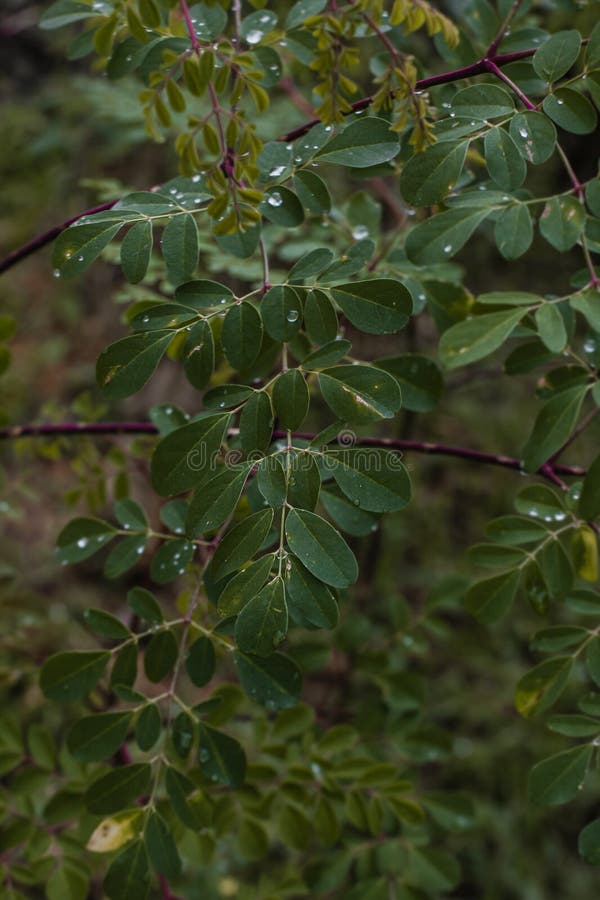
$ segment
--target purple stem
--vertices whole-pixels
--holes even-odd
[[[526,108],[533,111],[537,110],[536,106],[510,78],[503,73],[496,63],[492,60],[485,60],[487,70],[493,74],[506,84],[515,94],[521,101]]]
[[[399,451],[416,452],[429,455],[441,455],[464,459],[472,462],[493,465],[518,471],[522,470],[520,459],[499,454],[493,454],[469,448],[433,442],[380,437],[357,437],[355,444],[368,447],[381,447]],[[157,434],[158,430],[152,423],[130,421],[124,422],[70,423],[11,426],[0,429],[0,440],[15,439],[29,437],[74,436],[84,434],[102,435],[119,434]],[[548,461],[538,472],[552,481],[557,473],[583,478],[587,471],[581,467],[558,464]],[[293,438],[312,441],[315,434],[300,432],[294,434]],[[276,439],[285,438],[288,433],[284,430],[274,430],[273,435]],[[229,431],[229,436],[235,436],[240,432],[236,427]]]

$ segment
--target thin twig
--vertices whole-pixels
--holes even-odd
[[[0,428],[0,440],[17,439],[32,437],[72,437],[83,434],[93,435],[128,434],[157,434],[158,430],[151,422],[128,422],[66,423],[12,426]],[[459,458],[472,462],[493,465],[518,471],[522,471],[521,461],[517,458],[499,454],[493,454],[469,448],[428,441],[409,440],[381,437],[356,437],[356,445],[368,447],[380,447],[403,452],[414,452],[430,455],[439,455]],[[549,460],[546,464],[547,472],[539,471],[547,477],[550,470],[555,473],[578,477],[584,477],[587,471],[579,466],[556,464]],[[292,435],[294,439],[312,441],[316,435],[311,433],[299,432]],[[286,430],[275,430],[272,435],[276,439],[287,438]],[[236,437],[239,433],[239,428],[231,428],[228,433],[229,437]]]
[[[189,7],[186,0],[180,0],[180,7],[185,20],[193,51],[198,55],[200,50],[198,39],[195,30]]]
[[[522,0],[514,0],[514,1],[498,31],[487,50],[485,56],[492,59],[496,54],[499,46],[506,34],[513,19],[519,10]]]
[[[526,108],[533,111],[537,110],[536,106],[510,78],[504,73],[501,70],[493,60],[486,60],[486,69],[505,83],[515,94],[521,101]]]

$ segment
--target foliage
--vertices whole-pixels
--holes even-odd
[[[147,388],[173,363],[192,393],[191,412],[179,407],[180,387],[146,409],[159,438],[130,450],[149,476],[143,503],[133,498],[127,478],[64,526],[57,538],[58,563],[92,565],[102,553],[104,578],[121,584],[128,609],[87,608],[83,618],[89,637],[44,659],[38,683],[53,713],[43,725],[5,717],[0,756],[6,786],[1,862],[8,897],[137,899],[153,895],[268,897],[432,897],[462,889],[456,836],[474,827],[475,812],[464,771],[458,790],[432,784],[427,766],[450,755],[450,733],[428,719],[424,680],[384,632],[361,657],[361,614],[351,627],[366,543],[387,517],[420,502],[402,452],[437,453],[519,470],[529,481],[486,527],[488,541],[470,547],[469,564],[484,575],[443,581],[431,591],[413,629],[424,644],[447,631],[447,614],[461,604],[483,625],[498,623],[522,600],[543,623],[531,640],[532,653],[547,654],[515,686],[515,707],[523,718],[543,716],[549,731],[575,742],[534,763],[527,788],[532,805],[556,806],[575,799],[594,761],[600,739],[600,661],[597,520],[600,516],[600,457],[568,466],[558,459],[598,412],[599,281],[593,258],[600,250],[600,179],[579,180],[562,146],[570,135],[592,134],[600,101],[600,28],[557,30],[527,3],[471,4],[456,23],[429,3],[301,0],[294,5],[163,0],[56,0],[40,17],[45,31],[70,26],[72,60],[93,56],[111,83],[137,77],[147,136],[173,146],[180,172],[157,186],[139,185],[61,229],[53,248],[54,274],[61,284],[103,258],[123,270],[126,334],[101,350],[96,377],[106,403],[120,402]],[[502,350],[506,380],[536,372],[539,407],[519,459],[395,436],[400,415],[436,411],[453,371],[483,361]],[[453,257],[482,239],[510,263],[544,242],[574,267],[567,286],[514,283],[473,294]],[[366,687],[361,717],[346,696],[330,722],[304,687],[336,640],[352,649]],[[303,108],[314,103],[314,118],[280,135],[268,108],[280,85]],[[424,322],[440,334],[437,360],[412,341],[410,352],[396,353],[397,335]],[[600,860],[598,819],[579,833],[580,855],[592,865]],[[8,368],[15,325],[9,315],[0,319],[0,369]],[[559,160],[567,181],[539,192],[538,168]],[[390,612],[394,633],[409,629],[410,612],[400,604]],[[446,71],[425,72],[434,47]],[[108,461],[126,470],[128,460],[116,453]]]

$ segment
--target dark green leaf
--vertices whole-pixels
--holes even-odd
[[[440,359],[449,368],[454,368],[471,363],[483,358],[498,349],[511,334],[526,314],[527,309],[517,309],[477,316],[457,323],[445,331],[440,340]]]
[[[387,357],[376,361],[376,365],[394,376],[399,384],[401,392],[403,408],[419,412],[426,412],[435,408],[442,396],[444,384],[442,374],[439,367],[435,361],[418,354],[407,353],[399,356]]]
[[[556,129],[550,120],[542,112],[527,111],[516,114],[510,121],[510,133],[524,159],[534,165],[539,165],[548,160],[554,151],[557,138]]]
[[[356,581],[358,574],[357,564],[354,555],[337,530],[319,516],[309,511],[292,509],[287,515],[285,525],[286,536],[291,550],[315,577],[334,587],[348,587]]]
[[[538,665],[528,672],[520,679],[515,692],[515,707],[522,716],[527,717],[544,712],[552,706],[564,690],[568,681],[574,663],[570,656],[562,656],[548,659]]]
[[[583,745],[562,752],[546,759],[534,766],[530,774],[528,788],[529,798],[531,802],[541,805],[548,806],[561,805],[575,798],[583,782],[593,754],[593,747],[589,745]]]
[[[100,355],[97,362],[96,371],[97,382],[104,390],[107,396],[114,399],[122,399],[135,393],[143,387],[153,374],[166,351],[174,333],[170,331],[154,331],[129,336],[109,345]]]
[[[136,840],[117,856],[111,863],[104,880],[104,890],[109,900],[130,900],[135,896],[136,900],[146,900],[150,889],[149,866],[147,854],[142,840]]]
[[[122,766],[113,770],[95,779],[85,792],[84,799],[87,807],[90,812],[100,815],[110,814],[121,810],[129,806],[147,791],[151,780],[151,766],[145,763]]]
[[[324,399],[337,417],[344,422],[360,424],[393,417],[401,405],[400,389],[395,378],[382,370],[366,365],[342,365],[323,370],[318,376],[319,383]]]
[[[94,223],[73,225],[62,232],[55,240],[52,259],[54,265],[61,276],[72,277],[80,274],[89,267],[116,235],[122,226],[122,222],[106,221],[101,221]]]
[[[158,445],[152,457],[151,471],[153,488],[162,496],[172,496],[189,489],[199,483],[210,469],[214,457],[221,445],[229,419],[227,414],[207,416],[192,422],[166,436]]]
[[[319,628],[334,628],[338,620],[338,607],[337,602],[331,590],[311,573],[296,558],[290,557],[290,566],[286,568],[286,589],[289,609],[292,616]]]
[[[400,180],[400,190],[405,200],[413,206],[427,206],[437,203],[446,197],[453,189],[461,173],[465,160],[469,142],[454,143],[445,141],[437,143],[424,152],[413,155],[404,166]]]
[[[246,765],[246,760],[244,752],[238,741],[228,735],[205,724],[201,724],[199,728],[199,749],[198,753],[200,766],[203,773],[209,780],[220,783],[233,788],[240,787],[244,781]]]
[[[399,151],[399,145],[397,137],[390,129],[389,123],[383,119],[374,117],[367,117],[353,121],[324,145],[321,149],[314,152],[314,157],[325,162],[346,166],[350,168],[364,168],[373,166],[393,159]]]
[[[259,656],[270,656],[286,636],[288,624],[288,612],[285,600],[284,584],[281,577],[276,577],[264,587],[244,605],[237,618],[235,629],[236,642],[241,651]]]
[[[235,616],[249,600],[258,593],[267,580],[275,559],[274,554],[267,554],[244,569],[231,579],[220,594],[218,601],[218,609],[220,614],[226,616]]]
[[[177,878],[181,872],[181,862],[177,848],[170,829],[164,819],[155,810],[147,816],[144,834],[147,852],[152,865],[156,872],[170,879]]]
[[[550,36],[536,52],[532,60],[534,69],[541,78],[550,84],[557,81],[569,71],[576,61],[581,47],[581,35],[574,30],[560,31]]]
[[[302,305],[296,291],[287,285],[277,285],[269,290],[264,296],[261,305],[261,309],[265,330],[276,341],[290,341],[297,333],[302,323]]]
[[[566,87],[557,89],[554,93],[545,97],[542,106],[545,113],[558,125],[566,131],[576,134],[588,134],[595,130],[597,122],[597,113],[589,100],[582,94],[575,90]]]
[[[273,390],[273,402],[280,429],[297,430],[303,422],[308,412],[310,399],[308,388],[303,375],[298,369],[290,369],[279,376],[275,383]]]
[[[273,511],[269,509],[260,511],[249,516],[228,532],[219,544],[215,552],[210,566],[212,577],[217,581],[240,568],[257,552],[269,531],[273,520]]]
[[[161,243],[162,252],[167,266],[168,276],[172,284],[178,285],[190,278],[197,266],[199,249],[198,231],[194,217],[190,214],[179,214],[170,219],[164,231]]]
[[[47,698],[61,702],[72,702],[84,699],[96,685],[100,679],[109,661],[111,654],[106,651],[70,651],[53,655],[43,664],[40,675],[40,687]]]
[[[532,432],[523,449],[523,464],[526,472],[536,472],[550,456],[560,448],[570,435],[576,425],[581,407],[587,391],[587,386],[576,386],[563,391],[552,397],[541,409],[536,419]]]
[[[239,652],[235,652],[235,661],[242,686],[248,695],[257,702],[271,710],[278,709],[284,709],[294,706],[298,702],[302,683],[302,675],[297,665],[293,660],[281,653],[273,653],[266,658],[253,656]]]
[[[344,314],[355,327],[364,332],[372,334],[394,333],[404,327],[412,311],[412,299],[407,289],[399,282],[389,279],[373,279],[334,286],[331,290],[332,296]]]
[[[138,222],[132,225],[125,235],[121,244],[120,256],[122,269],[127,280],[134,284],[140,282],[144,277],[148,268],[152,251],[152,222],[147,220]]]
[[[274,421],[270,396],[264,391],[256,391],[246,402],[240,417],[240,438],[244,451],[251,454],[256,451],[265,451],[271,442]]]
[[[507,614],[513,603],[519,582],[520,572],[517,570],[492,577],[476,583],[472,585],[467,592],[465,602],[467,608],[481,623],[492,624],[498,621]]]
[[[128,732],[132,717],[131,712],[116,712],[114,713],[101,713],[83,718],[72,726],[67,736],[67,745],[70,752],[77,758],[87,762],[103,760],[116,752],[124,741]]]
[[[208,683],[213,676],[215,668],[215,653],[212,641],[206,636],[200,636],[190,647],[185,661],[186,670],[193,684],[198,687],[202,687]]]
[[[159,683],[171,672],[176,662],[178,654],[178,645],[172,630],[167,629],[156,632],[151,638],[144,655],[144,668],[147,678],[154,683]]]
[[[159,604],[151,592],[144,588],[136,587],[129,591],[127,598],[128,603],[131,608],[142,620],[151,625],[160,625],[163,621],[163,616]]]

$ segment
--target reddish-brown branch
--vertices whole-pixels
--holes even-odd
[[[129,422],[67,423],[12,426],[0,429],[0,440],[15,439],[30,437],[71,437],[79,435],[157,434],[158,430],[151,422]],[[381,437],[356,437],[356,445],[368,447],[380,447],[403,452],[415,452],[428,455],[439,455],[459,458],[471,462],[492,465],[522,471],[521,461],[517,458],[499,454],[493,454],[469,448],[428,441],[409,440]],[[550,461],[540,468],[539,474],[554,481],[557,474],[578,477],[584,477],[587,471],[581,467],[558,464]],[[315,434],[298,432],[292,436],[300,440],[314,440]],[[275,439],[286,438],[287,432],[283,430],[276,430],[273,434]],[[229,431],[229,436],[237,436],[239,430],[234,428]]]
[[[119,201],[115,200],[82,212],[38,236],[12,252],[0,262],[0,275],[21,260],[50,243],[64,230],[83,216],[109,209]],[[483,74],[490,71],[489,66],[490,59],[485,58],[470,65],[419,80],[415,85],[415,91],[422,91],[434,86]],[[530,57],[535,53],[537,47],[509,53],[499,54],[491,60],[498,68],[516,61]],[[319,120],[314,118],[281,136],[279,140],[289,142],[307,133],[314,125],[319,124]],[[181,7],[190,35],[190,39],[194,46],[195,33],[187,4],[182,0]],[[358,112],[369,107],[372,101],[371,95],[352,103],[352,112]]]

